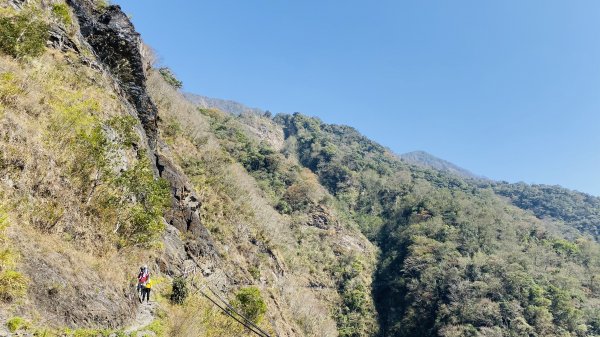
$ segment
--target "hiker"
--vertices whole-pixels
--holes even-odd
[[[149,303],[150,292],[152,287],[152,281],[148,275],[148,278],[144,285],[142,287],[142,292],[141,303],[143,303],[144,299],[145,298],[146,298],[146,302]]]
[[[138,282],[137,289],[138,293],[142,293],[143,296],[143,289],[150,277],[148,268],[145,264],[144,266],[140,267],[140,271],[137,278],[138,278]]]

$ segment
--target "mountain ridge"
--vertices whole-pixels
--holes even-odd
[[[152,66],[154,57],[121,9],[101,1],[80,0],[34,2],[0,1],[0,26],[10,39],[0,36],[0,315],[0,334],[81,337],[113,336],[202,337],[249,337],[252,332],[215,304],[232,305],[241,321],[251,322],[272,337],[438,337],[481,336],[590,337],[600,335],[600,246],[593,235],[600,206],[592,199],[557,188],[507,184],[462,177],[447,170],[410,163],[351,127],[331,124],[299,113],[270,115],[222,100],[199,106],[186,99],[173,75]],[[147,264],[153,277],[152,305],[140,304],[135,291],[137,270]]]
[[[482,176],[477,175],[468,170],[458,166],[448,161],[421,150],[400,154],[399,157],[405,161],[413,164],[438,170],[457,175],[464,178],[481,179],[488,179]]]
[[[198,105],[199,107],[206,108],[212,108],[216,109],[236,115],[239,115],[244,113],[257,114],[262,115],[267,111],[257,108],[252,108],[242,103],[236,102],[238,101],[210,97],[197,94],[193,93],[185,92],[184,97],[194,104]]]

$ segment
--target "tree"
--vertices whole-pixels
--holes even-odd
[[[45,49],[46,42],[49,36],[49,28],[47,24],[38,18],[36,14],[30,11],[24,11],[24,12],[14,16],[0,18],[0,50],[3,52],[16,58],[20,58],[28,56],[32,57],[36,57],[42,54]]]
[[[182,88],[183,84],[183,82],[176,78],[176,77],[170,68],[166,67],[161,67],[160,69],[159,67],[159,72],[162,76],[165,81],[169,84],[176,89],[178,89]]]
[[[257,287],[253,286],[249,287],[243,288],[236,293],[235,298],[232,302],[232,305],[242,313],[246,317],[255,323],[259,323],[266,312],[267,308],[260,291]]]

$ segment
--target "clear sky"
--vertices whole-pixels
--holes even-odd
[[[488,178],[513,182],[557,184],[600,196],[600,0],[451,0],[383,0],[369,1],[343,0],[234,0],[200,1],[116,0],[132,17],[138,31],[183,82],[186,91],[213,97],[231,99],[274,112],[299,112],[320,117],[324,122],[350,125],[398,153],[422,149]]]

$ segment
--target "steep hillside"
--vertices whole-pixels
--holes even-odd
[[[374,310],[368,291],[375,262],[375,248],[355,229],[345,225],[333,209],[327,206],[328,194],[317,182],[317,178],[311,172],[304,170],[293,160],[286,158],[275,150],[283,135],[271,121],[251,115],[242,115],[237,118],[217,110],[197,109],[181,100],[181,95],[164,83],[157,73],[151,76],[154,91],[162,116],[160,127],[162,136],[178,164],[197,189],[201,202],[200,215],[202,224],[207,227],[225,259],[223,267],[232,279],[243,284],[260,284],[273,301],[268,310],[282,321],[275,324],[279,335],[302,336],[336,336],[338,328],[342,329],[349,325],[364,335],[371,335],[376,329]],[[356,286],[362,291],[351,293],[360,297],[360,316],[354,308],[338,311],[339,306]],[[282,213],[279,196],[283,195],[291,202]],[[289,193],[285,193],[287,186],[294,186]],[[349,284],[348,288],[342,288],[343,281]],[[239,119],[247,121],[245,126]]]
[[[198,111],[151,65],[152,57],[121,8],[87,0],[45,3],[2,2],[1,78],[0,155],[2,211],[1,328],[35,334],[77,336],[148,333],[166,336],[244,336],[253,334],[198,292],[210,293],[213,301],[223,297],[267,333],[279,336],[336,336],[344,329],[366,335],[373,335],[377,328],[373,303],[368,293],[376,259],[376,248],[356,229],[346,226],[326,200],[331,199],[312,173],[278,154],[284,135],[272,122],[242,125],[217,110]],[[278,212],[271,197],[280,191],[253,172],[258,166],[273,175],[284,174],[299,192],[290,195],[289,212]],[[149,264],[156,284],[153,293],[158,304],[150,307],[137,303],[134,288],[135,273],[141,264]],[[171,283],[185,272],[183,283],[193,290],[182,303],[173,302]],[[352,296],[359,308],[343,306]]]
[[[595,276],[598,270],[598,245],[590,238],[578,237],[570,242],[547,224],[508,204],[490,189],[482,189],[455,176],[404,164],[380,147],[350,128],[324,124],[316,119],[296,114],[274,118],[283,126],[289,147],[304,165],[316,173],[322,183],[336,197],[339,207],[382,249],[373,287],[383,336],[503,336],[508,335],[565,336],[598,334],[598,294]]]
[[[600,336],[600,247],[591,237],[562,231],[562,223],[589,217],[555,205],[551,219],[516,207],[510,187],[462,178],[454,173],[409,164],[349,126],[330,125],[300,114],[274,116],[248,111],[233,113],[189,101],[179,90],[180,82],[170,73],[152,66],[154,57],[119,7],[91,0],[45,1],[1,0],[0,13],[0,334],[49,336],[346,336]],[[135,274],[142,264],[148,264],[153,276],[152,304],[140,304],[135,293]],[[589,205],[593,215],[594,200],[557,197],[556,205]],[[541,202],[520,208],[550,209]]]
[[[559,186],[541,185],[531,185],[523,183],[512,184],[504,182],[492,183],[491,186],[497,194],[507,197],[516,206],[534,213],[538,218],[545,219],[553,219],[564,222],[567,225],[574,228],[584,233],[589,233],[598,240],[600,233],[600,198],[595,196],[567,189]]]
[[[95,59],[88,45],[78,35],[72,14],[63,2],[45,6],[3,1],[1,8],[2,37],[0,59],[0,203],[4,218],[1,267],[2,275],[0,317],[7,320],[14,316],[24,316],[58,326],[83,326],[100,325],[109,329],[125,324],[135,311],[134,300],[129,287],[131,268],[159,252],[139,248],[158,238],[163,227],[162,211],[169,197],[168,188],[163,181],[155,179],[144,129],[136,118],[136,111],[127,102],[112,78]]]

